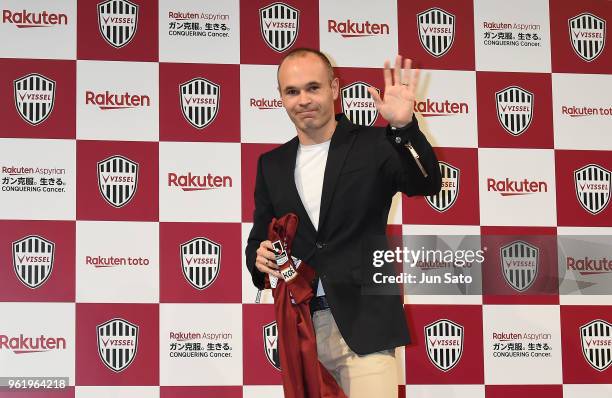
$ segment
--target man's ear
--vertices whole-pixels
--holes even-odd
[[[339,79],[336,77],[334,77],[331,82],[331,86],[333,95],[333,99],[335,100],[338,98],[339,92]]]

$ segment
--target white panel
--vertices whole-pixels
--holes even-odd
[[[75,386],[75,303],[0,303],[0,312],[2,316],[2,328],[0,332],[0,340],[4,341],[6,345],[0,346],[0,376],[5,377],[69,377],[69,385]]]
[[[556,200],[554,151],[541,149],[487,149],[479,148],[479,179],[480,213],[481,225],[506,226],[512,225],[521,226],[556,226]]]
[[[563,384],[563,398],[582,398],[586,397],[593,398],[609,398],[612,394],[612,384],[603,384],[599,385],[595,384]]]
[[[259,398],[263,397],[270,398],[284,398],[283,387],[280,385],[266,385],[264,386],[243,386],[243,398]]]
[[[160,221],[211,222],[240,222],[241,208],[240,190],[241,186],[240,153],[240,144],[228,143],[188,143],[162,142],[159,149],[160,153],[159,177],[160,191]]]
[[[583,235],[586,241],[593,240],[590,238],[595,238],[603,244],[609,246],[609,237],[612,236],[612,228],[600,227],[557,227],[557,236],[570,235],[576,237]],[[560,294],[559,298],[561,305],[610,305],[612,302],[612,294],[579,294],[577,291],[576,294]],[[604,279],[609,281],[610,275],[610,271],[603,274],[594,274],[585,278],[587,284],[583,286],[588,287],[589,282],[586,278],[593,280],[590,282],[601,283]],[[566,281],[565,283],[571,284],[576,282]],[[596,237],[601,235],[601,239]]]
[[[76,231],[76,297],[78,302],[136,303],[141,302],[155,303],[159,301],[159,231],[157,222],[97,222],[77,221]]]
[[[398,51],[397,5],[395,0],[386,0],[374,2],[344,0],[328,1],[320,1],[319,2],[319,23],[320,49],[329,55],[334,66],[351,67],[382,67],[384,60],[394,58]]]
[[[241,265],[242,285],[242,303],[274,303],[271,289],[267,289],[260,291],[253,284],[251,276],[246,266],[246,257],[243,249],[241,257],[242,261]],[[252,227],[252,223],[242,223],[242,249],[246,248],[248,237]]]
[[[416,114],[419,121],[419,127],[427,137],[432,146],[447,147],[478,147],[476,85],[475,71],[423,70],[420,77],[419,87],[417,95]]]
[[[402,228],[404,236],[427,235],[435,235],[442,236],[447,235],[451,236],[456,235],[463,235],[476,236],[480,234],[480,226],[476,225],[422,225],[404,224]],[[404,304],[482,304],[482,294],[460,295],[419,295],[411,294],[409,290],[404,297]]]
[[[518,0],[510,2],[503,0],[474,0],[474,25],[476,64],[476,70],[501,71],[550,72],[551,68],[550,45],[549,11],[549,0]],[[533,39],[535,34],[538,39]]]
[[[388,218],[388,224],[401,225],[402,223],[402,192],[398,192],[393,196]]]
[[[241,304],[160,304],[160,385],[176,386],[217,385],[242,385],[242,380],[243,349],[242,344],[242,309]],[[215,344],[219,343],[227,348],[209,350],[208,343]],[[184,347],[188,343],[195,345],[200,344],[200,349],[194,348],[189,350]]]
[[[72,140],[18,139],[0,139],[0,204],[0,219],[61,220],[74,220],[76,208],[76,142]],[[54,185],[50,185],[50,178],[54,178]],[[58,178],[62,184],[58,186]],[[20,178],[24,178],[22,185]]]
[[[153,62],[77,61],[77,139],[136,141],[157,141],[159,136],[159,102],[158,98],[159,78],[158,63]]]
[[[562,384],[560,320],[560,310],[558,305],[484,305],[483,310],[483,327],[485,384],[503,385],[508,384]],[[529,343],[547,345],[551,350],[537,349],[529,350]],[[509,349],[510,344],[522,343],[523,349]],[[534,353],[550,355],[548,356],[534,356]],[[528,356],[513,356],[517,353]]]
[[[4,0],[1,7],[2,15],[2,20],[0,24],[0,37],[2,37],[2,44],[0,48],[0,58],[53,59],[76,59],[77,0],[59,0],[50,2],[46,0]]]
[[[289,118],[283,106],[278,89],[277,74],[277,65],[240,65],[240,105],[241,141],[245,143],[284,143],[296,135],[295,127]]]
[[[240,43],[239,0],[211,1],[191,0],[159,0],[159,57],[161,62],[181,62],[235,64],[240,63]]]
[[[485,385],[406,385],[406,398],[485,398]]]
[[[592,74],[587,75],[575,74],[552,74],[553,114],[555,140],[555,149],[612,150],[612,103],[609,98],[612,91],[612,76]]]

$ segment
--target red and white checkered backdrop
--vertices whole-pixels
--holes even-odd
[[[381,64],[398,53],[411,58],[423,70],[416,109],[420,127],[434,147],[445,173],[443,196],[428,199],[396,196],[389,219],[391,232],[409,234],[467,234],[612,235],[612,207],[609,203],[612,162],[612,50],[607,26],[612,20],[612,3],[608,0],[319,0],[207,0],[2,0],[0,8],[0,377],[68,377],[70,388],[54,393],[59,397],[282,397],[281,375],[267,356],[263,328],[274,320],[269,291],[258,296],[244,265],[244,249],[252,218],[256,157],[296,135],[280,101],[276,86],[276,65],[286,51],[298,47],[316,47],[331,56],[343,91],[336,107],[357,123],[383,125],[363,87],[371,85],[383,90]],[[414,343],[397,351],[400,397],[473,397],[608,398],[612,396],[612,294],[588,294],[588,287],[612,279],[611,252],[591,269],[588,257],[566,268],[581,290],[553,295],[529,295],[529,288],[508,296],[405,296],[405,308]],[[441,320],[451,321],[461,333],[454,362],[445,368],[428,355],[424,327]]]

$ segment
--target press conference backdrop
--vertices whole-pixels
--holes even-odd
[[[612,2],[604,0],[458,0],[302,1],[96,0],[64,1],[2,0],[0,36],[0,377],[67,377],[69,388],[55,392],[57,397],[282,397],[276,330],[269,291],[258,295],[244,267],[243,249],[252,220],[254,181],[257,157],[296,135],[280,101],[276,87],[276,65],[286,52],[295,47],[317,47],[332,57],[342,90],[336,108],[358,124],[385,126],[365,88],[373,86],[383,91],[382,62],[398,53],[412,58],[423,71],[415,109],[421,128],[435,148],[444,177],[443,193],[431,198],[394,197],[389,230],[396,234],[498,234],[581,235],[612,235],[611,175],[612,165],[612,53],[609,31],[612,20]],[[611,279],[610,252],[597,255],[587,253],[563,270],[575,280],[578,291],[542,296],[529,291],[545,273],[531,272],[531,279],[520,284],[504,281],[510,295],[405,296],[405,307],[415,344],[397,350],[400,396],[486,398],[517,396],[601,398],[612,396],[612,295],[589,295],[589,288]],[[539,262],[527,255],[517,263],[536,272]],[[492,270],[505,280],[501,266]]]

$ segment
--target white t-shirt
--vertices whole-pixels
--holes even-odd
[[[301,200],[315,229],[318,228],[324,173],[329,150],[330,140],[319,144],[305,145],[300,144],[297,153],[294,177],[296,186]],[[321,296],[325,294],[320,279],[316,295]]]

